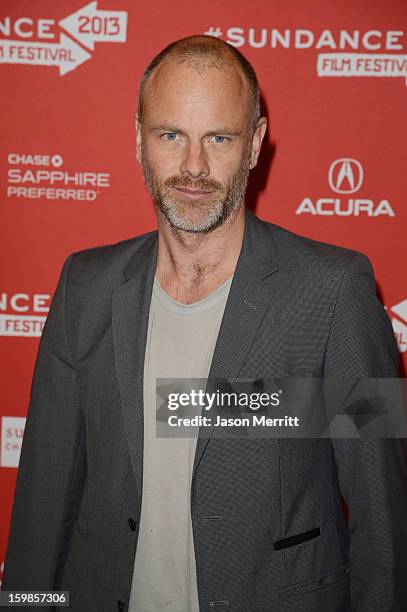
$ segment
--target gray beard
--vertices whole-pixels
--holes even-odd
[[[236,174],[230,179],[224,192],[214,201],[209,204],[201,204],[192,201],[176,199],[171,196],[167,187],[159,184],[153,176],[147,160],[142,150],[142,162],[145,184],[157,208],[167,221],[172,229],[195,233],[207,233],[222,225],[233,213],[237,213],[243,203],[250,170],[250,156],[247,154]],[[207,210],[198,221],[188,217],[188,209],[193,211],[198,206]]]

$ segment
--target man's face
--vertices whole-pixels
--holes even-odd
[[[144,94],[142,124],[137,124],[137,159],[142,164],[146,184],[155,204],[172,227],[190,232],[207,232],[219,226],[243,203],[249,170],[255,166],[266,126],[264,120],[253,136],[250,101],[247,84],[236,67],[227,65],[223,68],[213,67],[198,67],[172,60],[163,62],[151,77]]]

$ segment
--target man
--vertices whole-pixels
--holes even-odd
[[[195,36],[175,42],[153,60],[141,81],[137,122],[137,155],[157,211],[158,230],[126,241],[73,254],[65,262],[41,340],[22,449],[2,589],[70,590],[72,611],[192,612],[217,609],[232,612],[320,612],[387,612],[406,609],[406,561],[407,479],[404,449],[399,440],[332,438],[222,438],[204,435],[194,438],[160,438],[155,436],[156,378],[268,379],[278,377],[338,377],[345,386],[352,377],[397,377],[398,356],[390,321],[376,297],[373,273],[369,260],[360,253],[307,239],[256,217],[243,206],[249,170],[256,165],[267,122],[260,114],[258,84],[252,67],[237,50],[214,38]],[[347,524],[341,507],[341,492],[350,510]]]

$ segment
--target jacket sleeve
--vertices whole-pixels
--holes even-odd
[[[72,532],[73,524],[77,516],[86,472],[85,426],[79,399],[77,379],[72,351],[69,342],[66,323],[66,305],[69,269],[74,256],[70,255],[65,261],[43,330],[40,342],[33,375],[30,399],[17,476],[14,500],[4,567],[2,590],[57,590]]]
[[[338,474],[340,489],[348,507],[351,608],[352,612],[400,612],[407,609],[407,466],[406,438],[383,437],[377,432],[371,437],[331,437]],[[377,299],[373,269],[367,257],[358,253],[353,258],[343,276],[337,298],[325,359],[325,386],[330,376],[338,382],[343,401],[354,404],[366,398],[355,397],[356,381],[359,377],[368,377],[374,380],[388,378],[397,379],[399,358],[393,330],[386,311]]]

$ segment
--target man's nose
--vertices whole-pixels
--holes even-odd
[[[189,144],[185,151],[180,168],[181,174],[188,174],[191,179],[198,179],[209,175],[210,170],[206,153],[201,143],[197,144]]]

